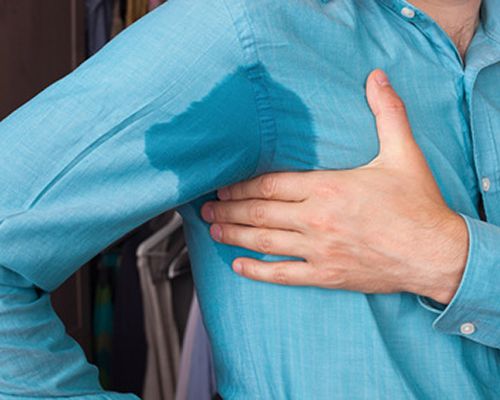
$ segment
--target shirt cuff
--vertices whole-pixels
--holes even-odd
[[[500,349],[500,227],[460,214],[465,220],[469,235],[469,246],[467,260],[463,276],[457,291],[448,305],[444,305],[424,296],[418,296],[419,303],[428,310],[438,314],[432,325],[436,331],[447,334],[458,335],[484,345]]]

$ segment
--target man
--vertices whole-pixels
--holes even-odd
[[[90,256],[126,231],[166,209],[182,204],[194,276],[204,320],[213,345],[218,389],[224,399],[494,398],[499,391],[497,227],[478,220],[480,192],[489,221],[498,221],[498,147],[494,134],[499,130],[498,89],[500,52],[497,1],[485,1],[477,24],[478,1],[451,2],[447,6],[463,5],[450,21],[456,21],[467,11],[477,27],[464,64],[461,53],[439,25],[421,10],[428,2],[411,4],[398,0],[333,1],[194,1],[172,0],[119,37],[83,66],[2,122],[0,135],[2,154],[2,209],[0,269],[0,389],[5,398],[33,397],[120,398],[127,395],[103,394],[96,382],[94,370],[85,363],[79,349],[65,336],[50,307],[47,294]],[[276,192],[277,198],[310,204],[318,210],[334,196],[342,207],[324,215],[312,213],[315,222],[330,238],[331,214],[339,218],[333,226],[342,227],[315,271],[327,262],[345,266],[346,274],[326,273],[332,280],[321,286],[338,287],[345,281],[347,290],[277,285],[242,279],[229,268],[235,257],[244,256],[271,261],[284,260],[213,242],[199,210],[208,199],[216,199],[213,190],[267,172],[312,169],[356,169],[339,175],[314,175],[303,191]],[[258,249],[303,258],[310,263],[311,236],[295,231]],[[373,73],[367,81],[367,98],[377,118],[380,149],[374,120],[364,96],[363,85],[370,71],[378,67],[386,71],[407,106],[415,143],[400,107],[391,105],[394,94],[380,70]],[[468,224],[471,249],[462,287],[452,303],[436,318],[451,295],[464,266],[464,221]],[[448,279],[430,290],[424,278],[401,262],[411,239],[418,251],[408,252],[410,268]],[[386,285],[388,267],[395,269],[390,286],[367,285],[377,279],[367,274],[375,267]],[[439,234],[439,249],[420,235],[407,236],[416,228]],[[401,252],[393,253],[382,223],[395,230]],[[423,215],[409,222],[405,204],[416,204]],[[366,225],[380,234],[374,248],[373,234],[363,227],[366,208],[374,211]],[[312,282],[307,269],[295,282],[320,285],[326,280]],[[446,267],[438,268],[441,258],[427,252],[445,250]],[[354,264],[352,246],[365,250]],[[295,248],[281,249],[295,232]],[[286,229],[278,216],[271,228]],[[420,266],[427,259],[434,263],[429,271]],[[448,16],[445,2],[441,4],[439,16]],[[223,241],[228,230],[223,225],[219,238]],[[356,242],[358,231],[367,243]],[[377,211],[387,207],[386,219]]]
[[[382,71],[376,71],[367,83],[367,98],[376,118],[380,143],[380,154],[367,165],[353,170],[334,172],[289,173],[264,175],[249,182],[237,184],[219,191],[223,203],[208,202],[201,211],[208,222],[214,222],[211,231],[215,240],[271,254],[289,254],[302,257],[311,262],[291,261],[265,262],[255,260],[237,259],[232,263],[235,271],[247,277],[282,284],[309,285],[341,289],[358,290],[367,293],[389,293],[405,291],[429,297],[443,303],[449,303],[457,289],[466,263],[467,247],[467,227],[463,219],[446,205],[423,155],[413,138],[403,105]]]

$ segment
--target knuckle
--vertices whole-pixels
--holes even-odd
[[[225,243],[234,242],[234,236],[233,232],[231,228],[227,226],[222,226],[221,224],[221,236],[220,240]]]
[[[334,260],[336,256],[337,256],[339,251],[338,246],[339,248],[337,241],[333,239],[329,238],[325,238],[324,237],[322,246],[319,246],[319,250],[324,258],[328,260],[333,258]]]
[[[229,198],[232,199],[237,195],[239,190],[241,191],[242,190],[237,187],[240,185],[236,184],[235,185],[229,186],[228,185],[225,189]]]
[[[388,112],[397,113],[406,112],[406,107],[403,101],[397,96],[393,96],[388,100],[386,102],[383,108]]]
[[[213,206],[214,218],[219,221],[224,220],[226,217],[226,211],[225,207],[221,207],[219,203],[214,203]]]
[[[326,204],[325,202],[319,207],[314,207],[306,212],[305,210],[300,213],[298,217],[299,223],[312,232],[317,232],[328,235],[336,231],[336,226],[340,218],[338,208],[332,204],[339,202],[335,200],[330,204]]]
[[[265,210],[264,206],[259,202],[255,201],[251,203],[250,208],[250,221],[253,225],[258,226],[262,226],[264,223],[266,218],[265,215]]]
[[[242,272],[246,277],[257,280],[262,280],[262,274],[260,270],[259,265],[255,263],[248,263],[250,264],[246,264],[242,269]]]
[[[273,175],[265,175],[260,178],[258,185],[258,190],[261,195],[265,198],[272,198],[276,191],[277,180],[275,176]]]
[[[332,182],[321,185],[317,185],[314,189],[315,195],[321,199],[329,200],[336,199],[342,196],[343,192],[342,186]]]
[[[243,197],[243,191],[244,191],[243,187],[243,183],[238,183],[228,186],[226,186],[227,193],[229,197],[231,200],[238,199],[242,197]]]
[[[314,231],[318,231],[323,232],[328,231],[331,224],[327,215],[323,214],[314,214],[308,216],[306,222],[307,226]]]
[[[273,272],[272,273],[272,278],[273,282],[284,285],[288,284],[288,278],[284,268],[275,268]]]
[[[241,265],[241,275],[251,278],[254,278],[256,275],[256,269],[254,264],[250,263],[245,263]]]
[[[268,234],[266,233],[259,233],[257,236],[257,243],[256,243],[258,251],[262,253],[268,253],[272,248],[272,244],[273,246],[272,240]]]
[[[320,281],[326,286],[339,288],[343,286],[344,279],[341,271],[333,267],[328,268],[320,269],[318,276]]]
[[[232,186],[230,190],[231,198],[232,199],[243,199],[247,197],[247,192],[249,191],[247,182],[242,182],[244,183],[239,183]]]

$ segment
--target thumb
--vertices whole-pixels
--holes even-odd
[[[385,73],[381,69],[376,69],[370,73],[367,80],[366,89],[367,100],[372,112],[375,116],[380,145],[379,159],[394,162],[400,160],[406,159],[416,152],[420,154],[420,150],[414,139],[403,102],[392,87]]]

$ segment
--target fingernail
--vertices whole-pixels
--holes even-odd
[[[236,273],[240,274],[242,270],[242,266],[241,262],[237,261],[233,263],[233,269]]]
[[[212,222],[214,219],[214,210],[212,205],[208,204],[206,204],[202,209],[202,217],[208,222]]]
[[[381,86],[386,86],[390,84],[390,83],[387,76],[384,72],[380,70],[375,75],[375,81]]]
[[[210,231],[212,238],[220,242],[222,238],[222,229],[220,226],[220,225],[215,224],[211,226]]]
[[[230,193],[228,188],[226,187],[225,187],[218,190],[217,194],[220,200],[226,200],[230,199]]]

